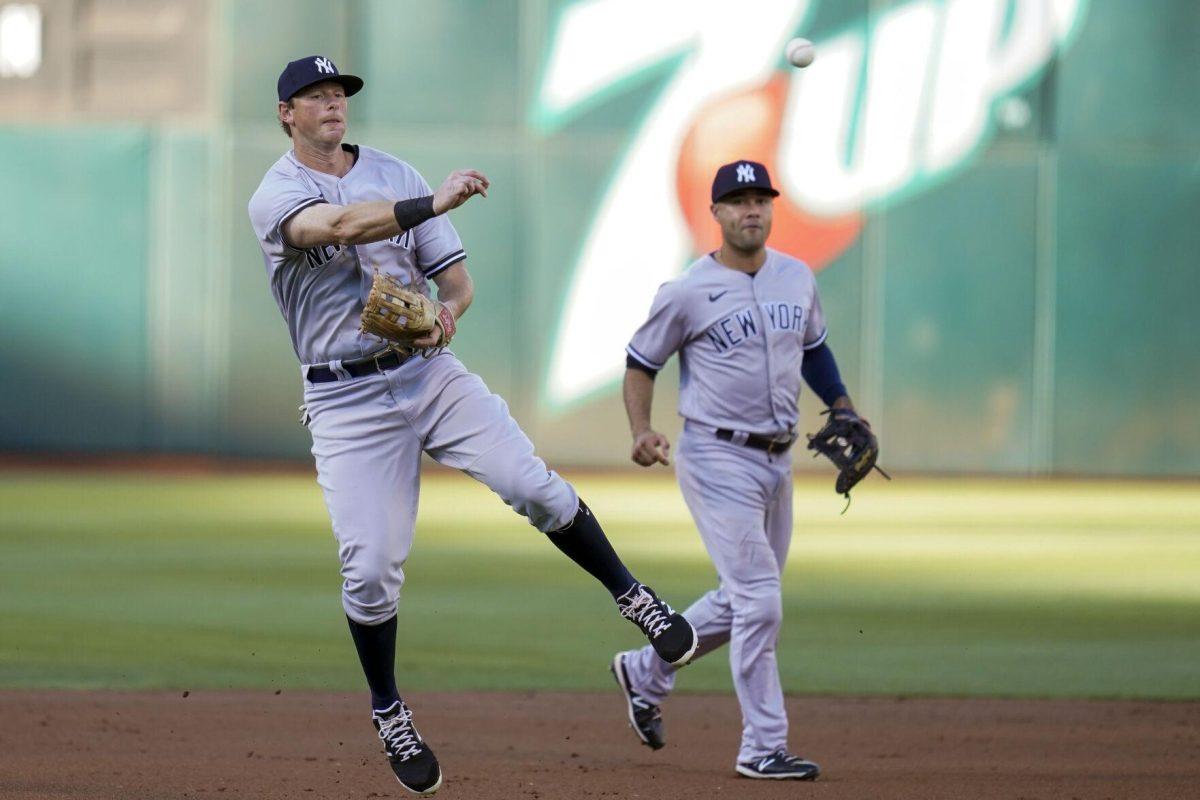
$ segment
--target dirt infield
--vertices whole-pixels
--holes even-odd
[[[737,778],[731,770],[740,721],[733,697],[679,696],[666,707],[668,747],[656,753],[636,744],[615,694],[539,694],[413,695],[421,731],[436,749],[447,777],[439,798],[551,800],[555,798],[883,798],[934,800],[941,798],[1195,798],[1200,792],[1200,703],[848,698],[790,698],[793,749],[823,764],[825,773],[816,784],[754,782]],[[374,740],[361,696],[300,693],[68,693],[0,692],[0,798],[156,799],[161,798],[374,798],[409,796],[394,782]]]

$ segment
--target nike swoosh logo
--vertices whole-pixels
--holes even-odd
[[[711,303],[717,300],[728,292],[728,290],[727,290],[714,294],[709,294],[708,298]]]

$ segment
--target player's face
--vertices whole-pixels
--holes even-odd
[[[305,88],[292,98],[291,109],[286,104],[280,103],[281,119],[293,126],[293,135],[308,142],[329,146],[337,146],[345,135],[345,123],[347,108],[347,100],[344,88],[337,82],[325,81]]]
[[[773,195],[759,190],[745,190],[728,195],[712,206],[712,213],[721,228],[724,241],[733,248],[746,252],[755,252],[763,247],[770,233],[773,216]]]

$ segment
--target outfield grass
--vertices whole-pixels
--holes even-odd
[[[797,483],[797,528],[785,581],[785,623],[779,651],[784,685],[789,692],[1196,698],[1200,695],[1200,488],[1195,484],[901,479],[890,484],[873,480],[859,490],[845,517],[827,479]],[[358,689],[361,681],[341,612],[335,549],[318,488],[306,475],[170,476],[0,471],[0,687],[206,688],[248,687]],[[607,689],[606,663],[614,650],[638,643],[637,631],[617,617],[606,594],[485,489],[458,475],[437,473],[426,477],[415,548],[401,605],[398,668],[403,689]],[[715,576],[672,481],[662,477],[573,476],[635,572],[679,606],[713,585]],[[727,691],[730,683],[723,650],[683,672],[680,690]]]

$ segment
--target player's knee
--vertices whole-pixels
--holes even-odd
[[[344,577],[342,594],[344,609],[350,618],[363,624],[376,624],[389,618],[396,610],[403,578],[403,570],[391,567],[386,561],[379,560],[372,563],[365,563],[343,572]]]
[[[394,593],[383,591],[366,591],[361,587],[356,588],[344,587],[342,595],[343,607],[347,616],[355,621],[365,625],[373,625],[385,621],[395,614],[398,604],[398,591]]]
[[[539,471],[527,472],[520,475],[519,479],[511,480],[506,487],[509,493],[501,495],[514,510],[526,517],[533,526],[544,532],[556,530],[570,523],[578,507],[578,499],[573,489],[557,474],[545,471],[544,467]]]
[[[720,614],[726,614],[732,612],[732,604],[729,595],[724,586],[720,585],[710,593],[710,602],[714,609]]]
[[[757,593],[740,598],[734,603],[735,614],[740,617],[746,626],[764,630],[779,630],[783,619],[782,597],[778,591],[767,591],[761,593]]]

